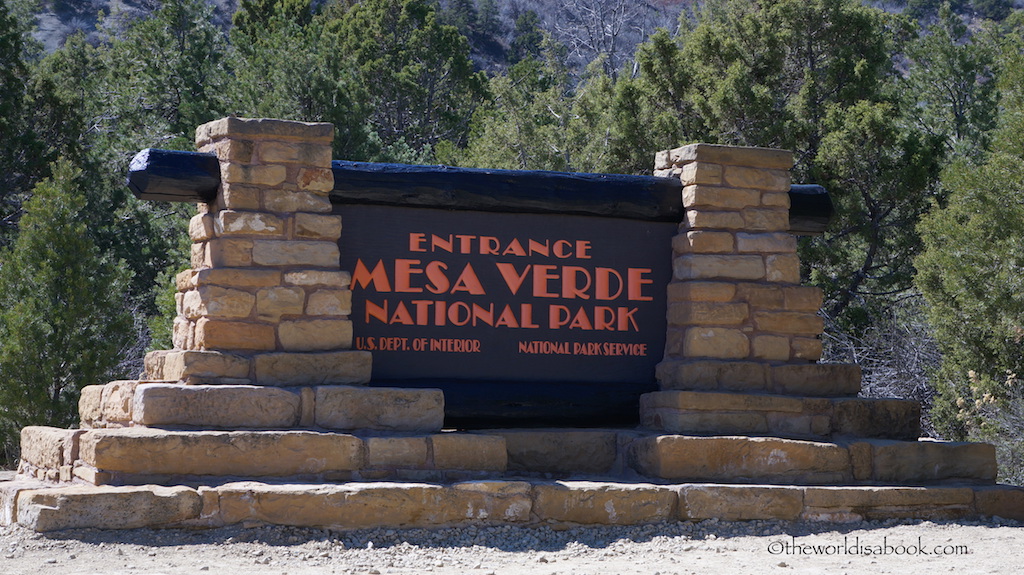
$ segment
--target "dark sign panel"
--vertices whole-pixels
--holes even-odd
[[[585,384],[654,387],[654,366],[662,359],[666,330],[666,290],[671,274],[671,238],[678,226],[672,223],[579,216],[462,211],[367,205],[338,205],[335,212],[343,215],[342,268],[352,272],[354,348],[373,352],[373,382],[484,382],[545,383],[551,386]]]

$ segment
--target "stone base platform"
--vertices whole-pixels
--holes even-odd
[[[764,435],[789,438],[825,440],[835,437],[875,438],[913,440],[920,437],[920,405],[917,401],[892,399],[798,397],[778,395],[683,391],[659,391],[641,396],[640,407],[641,424],[646,428],[679,434],[724,435]]]
[[[839,522],[887,519],[977,519],[994,516],[1024,521],[1024,488],[1001,486],[888,487],[732,485],[700,483],[659,484],[585,481],[487,480],[450,483],[400,482],[298,484],[245,481],[192,486],[49,486],[36,480],[18,479],[0,483],[0,522],[43,532],[74,528],[126,529],[133,528],[210,528],[231,525],[256,526],[266,524],[340,529],[377,528],[426,528],[468,524],[561,525],[621,525],[717,518],[732,521],[773,519]]]
[[[764,437],[663,435],[635,430],[490,430],[478,433],[454,432],[376,436],[309,430],[254,431],[197,431],[132,428],[79,430],[32,427],[23,429],[21,474],[45,481],[98,485],[193,484],[237,478],[315,482],[394,480],[447,481],[470,479],[506,479],[511,476],[553,478],[586,477],[635,481],[749,483],[812,485],[994,483],[996,476],[995,450],[991,445],[926,441],[858,440],[827,442]]]

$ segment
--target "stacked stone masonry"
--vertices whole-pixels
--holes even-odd
[[[673,279],[669,289],[667,360],[692,359],[746,360],[781,363],[817,361],[821,356],[822,320],[817,314],[823,300],[819,288],[800,286],[800,270],[795,237],[788,233],[788,220],[791,154],[776,150],[696,144],[657,154],[654,174],[682,178],[685,218],[673,243]]]
[[[220,161],[221,183],[215,201],[199,205],[198,214],[190,221],[189,233],[193,242],[191,268],[177,276],[177,317],[174,323],[174,351],[156,353],[148,359],[146,377],[156,380],[179,380],[189,383],[219,383],[283,385],[310,383],[353,384],[369,381],[370,359],[368,353],[351,351],[352,340],[350,274],[339,269],[339,238],[343,230],[340,216],[333,215],[328,194],[333,187],[331,148],[333,125],[227,118],[198,127],[196,135],[198,150],[215,154]]]

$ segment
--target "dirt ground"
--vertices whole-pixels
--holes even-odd
[[[550,528],[502,527],[335,532],[282,527],[228,528],[209,530],[137,530],[115,531],[81,530],[42,535],[16,527],[0,528],[0,573],[7,575],[145,574],[149,575],[257,573],[279,575],[312,574],[407,575],[429,573],[440,575],[505,575],[522,574],[565,575],[628,574],[653,575],[854,574],[938,575],[942,573],[1011,574],[1024,572],[1024,528],[1018,523],[862,523],[847,525],[775,522],[722,523],[712,522],[554,530]]]

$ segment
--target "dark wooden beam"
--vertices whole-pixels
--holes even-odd
[[[220,171],[218,159],[213,154],[155,149],[143,149],[130,162],[127,180],[128,186],[136,197],[147,200],[195,203],[211,201],[215,198],[220,181]]]
[[[420,166],[341,161],[333,161],[335,185],[331,195],[332,202],[425,207],[429,208],[534,213],[555,213],[659,221],[681,221],[683,216],[681,201],[681,184],[677,179],[627,175],[472,169],[441,166]],[[219,166],[213,154],[145,149],[132,160],[127,183],[139,199],[198,203],[212,201],[219,184]],[[833,204],[826,190],[818,185],[794,185],[790,191],[791,232],[798,235],[815,235],[823,233],[832,217]]]

